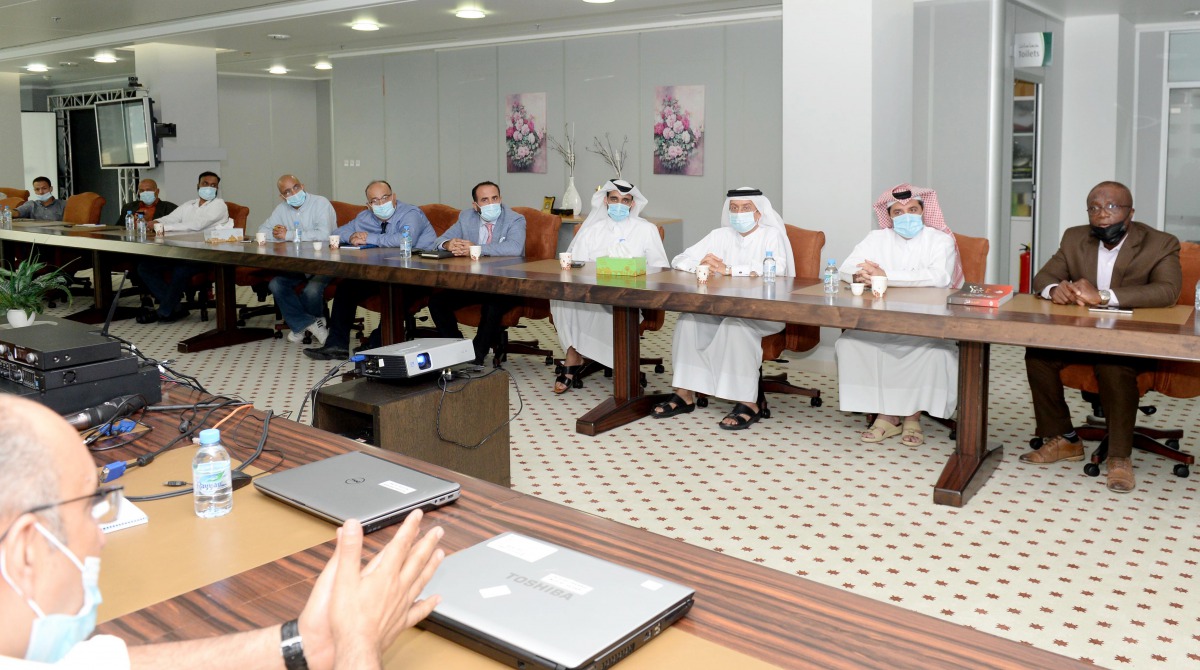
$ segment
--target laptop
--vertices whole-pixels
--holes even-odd
[[[695,592],[690,588],[589,555],[510,531],[446,557],[420,596],[441,595],[441,603],[419,626],[512,667],[569,670],[584,668],[607,668],[653,639],[692,608]]]
[[[458,500],[460,493],[460,484],[423,473],[376,456],[360,452],[350,452],[254,479],[254,485],[261,492],[304,511],[339,525],[352,518],[360,520],[366,534],[399,522],[412,511],[418,509],[428,510]]]

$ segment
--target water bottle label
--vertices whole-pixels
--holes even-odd
[[[215,462],[196,464],[193,469],[195,493],[200,496],[215,496],[231,486],[230,465],[228,461],[223,462]]]

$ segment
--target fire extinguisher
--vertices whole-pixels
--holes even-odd
[[[1023,294],[1031,292],[1031,267],[1032,259],[1030,246],[1023,243],[1020,247],[1021,251],[1019,257],[1019,292]]]

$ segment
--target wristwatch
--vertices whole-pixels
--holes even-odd
[[[1099,290],[1100,305],[1106,305],[1110,302],[1111,298],[1111,293],[1108,289]]]
[[[298,627],[298,620],[294,619],[283,624],[281,628],[281,652],[286,670],[309,670],[304,653],[301,636]]]

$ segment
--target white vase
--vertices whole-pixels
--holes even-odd
[[[580,195],[576,189],[573,176],[569,178],[568,186],[561,200],[560,209],[571,209],[574,215],[579,215],[582,207],[582,201]]]
[[[30,312],[28,313],[23,310],[17,309],[9,309],[7,312],[7,322],[13,327],[25,327],[33,324],[36,317],[36,313]]]

